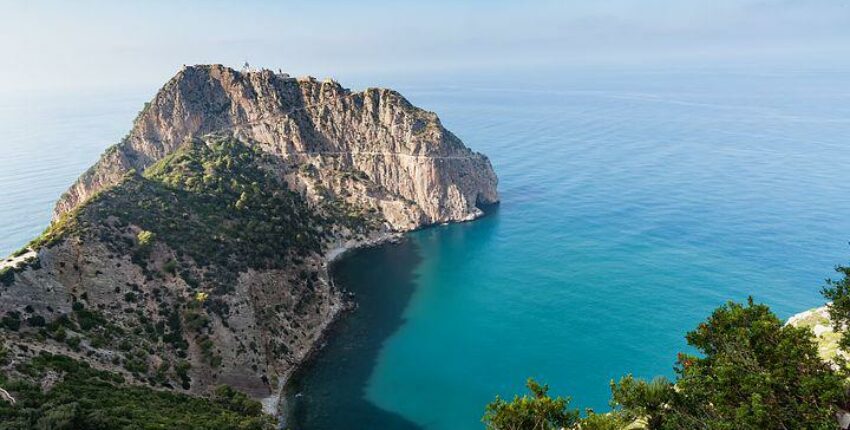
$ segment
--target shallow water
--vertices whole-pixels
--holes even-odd
[[[551,384],[555,393],[572,395],[576,407],[606,408],[609,380],[629,372],[642,376],[671,373],[676,353],[686,347],[682,336],[725,300],[743,300],[750,294],[770,305],[782,318],[822,303],[818,290],[834,265],[847,260],[850,211],[847,139],[850,134],[849,70],[747,70],[710,71],[583,71],[532,79],[508,77],[482,82],[425,81],[394,85],[416,104],[439,113],[443,122],[472,148],[489,155],[500,178],[501,204],[497,211],[476,222],[432,228],[413,233],[402,243],[353,253],[335,266],[337,284],[355,292],[361,307],[336,326],[327,347],[296,382],[292,423],[303,429],[360,428],[443,430],[479,427],[483,406],[497,394],[514,395],[529,375]],[[0,253],[5,254],[23,245],[46,226],[54,200],[109,145],[120,140],[150,91],[104,96],[87,94],[0,100],[0,150],[5,155],[0,173]]]

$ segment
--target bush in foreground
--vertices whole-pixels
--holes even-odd
[[[836,412],[846,404],[846,376],[835,371],[819,358],[812,332],[807,329],[784,325],[766,305],[756,304],[750,299],[746,305],[731,302],[717,309],[708,319],[687,335],[688,344],[697,349],[701,355],[680,354],[677,361],[675,381],[671,382],[662,378],[646,381],[627,376],[618,383],[612,383],[612,413],[603,415],[590,415],[582,420],[561,421],[556,423],[547,419],[552,408],[532,407],[527,404],[563,406],[559,416],[577,417],[578,411],[567,409],[567,404],[547,397],[545,390],[535,393],[535,398],[517,397],[510,404],[499,399],[487,407],[484,422],[490,430],[520,429],[524,430],[565,428],[587,430],[624,428],[624,423],[635,422],[650,430],[691,429],[732,430],[836,429]],[[494,410],[498,412],[498,420],[492,419]]]

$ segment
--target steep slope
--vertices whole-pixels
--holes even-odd
[[[444,128],[435,114],[414,107],[397,92],[380,88],[353,92],[330,80],[320,82],[312,78],[296,79],[269,71],[241,73],[220,65],[186,67],[170,80],[140,114],[128,136],[105,154],[97,164],[80,178],[57,203],[54,216],[59,216],[102,189],[114,184],[130,169],[142,170],[173,151],[186,137],[224,131],[256,145],[286,162],[305,169],[292,178],[315,200],[325,189],[339,195],[356,185],[346,177],[351,175],[365,183],[357,196],[360,203],[380,211],[394,229],[405,230],[429,224],[470,219],[481,214],[478,206],[497,202],[496,178],[487,158],[464,147],[458,138]]]
[[[196,66],[182,69],[141,112],[128,136],[110,150],[59,199],[52,225],[17,257],[0,264],[0,324],[9,359],[0,363],[6,373],[15,374],[16,366],[43,352],[65,354],[100,369],[120,373],[127,381],[188,393],[209,393],[215,385],[228,384],[258,399],[275,395],[281,382],[311,353],[327,327],[350,303],[328,278],[325,253],[342,242],[357,243],[439,222],[469,220],[482,214],[481,208],[498,200],[495,175],[486,157],[472,152],[441,126],[435,114],[416,109],[394,91],[373,89],[355,94],[330,81],[321,83],[311,78],[298,80],[267,71],[242,73],[220,66]]]
[[[340,295],[325,282],[321,257],[322,243],[333,236],[336,222],[309,208],[305,200],[263,167],[269,158],[233,139],[208,136],[203,139],[190,140],[141,175],[131,171],[118,182],[64,216],[30,246],[38,250],[37,257],[22,269],[0,295],[0,303],[7,316],[17,316],[23,322],[22,341],[32,350],[68,349],[109,367],[114,365],[138,381],[152,380],[157,385],[204,391],[214,384],[226,383],[259,397],[269,394],[269,376],[287,371],[288,363],[301,361],[328,322],[342,307]]]

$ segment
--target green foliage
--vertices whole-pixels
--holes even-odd
[[[822,289],[822,293],[826,299],[832,302],[828,309],[831,320],[837,333],[842,333],[840,341],[840,347],[846,350],[850,350],[850,335],[845,328],[850,326],[850,266],[839,266],[834,270],[841,275],[841,279],[837,280],[827,279],[827,285]]]
[[[191,364],[189,362],[181,360],[175,366],[175,371],[176,375],[180,378],[182,388],[188,390],[190,387],[191,378],[189,377],[188,372],[191,368]]]
[[[698,422],[705,423],[709,428],[732,429],[834,428],[837,406],[845,402],[845,380],[819,358],[813,336],[810,330],[785,325],[764,305],[756,304],[750,299],[747,305],[729,303],[716,310],[709,319],[687,335],[688,343],[702,353],[702,357],[680,354],[677,369],[678,377],[676,394],[670,403],[664,428],[679,428],[691,426]]]
[[[639,419],[645,420],[648,428],[653,429],[661,428],[664,421],[667,406],[672,399],[675,393],[672,382],[663,377],[657,377],[650,382],[636,379],[629,375],[621,379],[619,383],[611,382],[612,404],[623,409],[626,418],[633,421]]]
[[[41,266],[39,258],[36,256],[32,256],[22,260],[16,261],[14,265],[7,265],[6,267],[0,268],[0,284],[7,287],[12,285],[15,280],[15,274],[24,272],[28,268],[39,269]],[[19,251],[13,254],[14,257],[19,257],[23,254]],[[28,249],[23,248],[24,253],[28,252]]]
[[[836,429],[835,413],[846,404],[846,380],[819,358],[811,330],[784,325],[765,305],[756,304],[750,299],[746,305],[731,302],[717,309],[708,319],[687,335],[687,342],[698,351],[699,355],[679,354],[675,384],[663,378],[657,378],[649,382],[628,376],[612,384],[613,412],[604,416],[589,414],[579,425],[579,429],[615,429],[619,423],[640,421],[650,430],[710,429],[716,430],[811,429]],[[499,400],[488,405],[484,420],[493,429],[527,429],[544,428],[528,418],[537,416],[527,404],[542,397],[535,391],[535,397],[517,397],[512,404]]]
[[[88,310],[83,307],[81,303],[77,302],[80,305],[75,307],[74,312],[80,330],[84,331],[88,331],[98,327],[104,326],[108,323],[106,319],[100,312]]]
[[[204,314],[197,311],[189,311],[184,315],[185,320],[185,324],[188,329],[194,332],[198,332],[209,324],[209,318]]]
[[[553,398],[548,395],[548,386],[539,384],[530,378],[526,383],[531,395],[517,396],[510,402],[504,400],[497,396],[495,400],[487,405],[485,414],[482,420],[485,424],[487,429],[494,430],[556,430],[570,427],[577,422],[579,415],[578,411],[569,408],[570,399],[561,397]]]
[[[78,221],[78,217],[81,211],[79,207],[64,214],[50,224],[41,235],[31,241],[27,246],[33,250],[37,250],[42,247],[49,247],[57,243],[68,234],[75,232],[79,232],[80,228]]]
[[[170,260],[163,265],[163,271],[167,273],[172,275],[176,273],[177,266],[177,262],[174,260]]]
[[[43,327],[46,325],[46,321],[44,317],[40,315],[33,315],[26,319],[27,324],[31,327]]]
[[[598,414],[588,411],[587,416],[581,420],[575,428],[578,430],[624,430],[632,421],[625,418],[619,413],[615,412],[604,414]]]
[[[64,375],[49,391],[43,391],[39,384],[22,379],[12,379],[0,374],[0,385],[16,396],[17,404],[0,402],[0,430],[47,429],[219,429],[270,430],[275,428],[273,417],[261,414],[261,404],[230,388],[217,390],[212,399],[201,398],[124,384],[122,378],[118,375],[93,369],[85,363],[62,356],[43,354],[34,358],[20,370],[36,380],[49,369]]]
[[[261,404],[251,399],[246,395],[226,385],[222,385],[215,388],[213,399],[223,407],[234,412],[245,415],[260,415],[262,412]]]
[[[138,245],[141,247],[145,247],[150,246],[155,239],[155,234],[147,230],[143,230],[138,233],[137,238]]]
[[[16,331],[20,328],[21,324],[20,313],[15,311],[8,311],[0,320],[0,326],[4,327],[12,331]]]
[[[66,339],[66,344],[73,350],[78,350],[81,342],[81,338],[76,336],[72,337],[70,337]]]
[[[11,267],[5,267],[0,270],[0,283],[6,286],[10,286],[14,282],[15,276],[15,270]]]
[[[317,227],[321,223],[298,194],[290,191],[279,179],[263,168],[269,162],[263,154],[233,139],[207,137],[203,140],[188,141],[175,151],[146,170],[144,176],[128,175],[122,183],[100,194],[86,204],[78,220],[80,231],[96,236],[120,252],[133,254],[135,262],[144,268],[149,254],[146,250],[153,240],[163,242],[183,256],[204,268],[204,281],[215,283],[226,291],[232,284],[237,274],[249,268],[267,269],[285,267],[289,255],[304,255],[320,251],[324,235]],[[135,237],[140,249],[129,248],[126,241],[126,225],[135,225],[143,230]],[[180,261],[169,261],[162,267],[166,273],[176,273]]]

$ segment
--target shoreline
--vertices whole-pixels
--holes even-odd
[[[325,346],[334,326],[346,313],[356,310],[359,304],[345,291],[340,291],[343,301],[341,305],[324,324],[319,336],[300,361],[296,363],[278,378],[278,387],[276,393],[261,400],[264,412],[276,417],[281,428],[285,428],[286,409],[286,387],[295,375],[307,368],[316,356]],[[335,288],[332,269],[333,264],[351,252],[362,249],[380,246],[389,243],[395,243],[405,239],[407,234],[417,231],[452,224],[460,224],[474,221],[485,217],[494,213],[500,202],[496,202],[485,209],[477,211],[462,219],[422,225],[402,232],[384,231],[375,232],[363,240],[338,241],[324,253],[324,267],[327,277],[327,281]]]
[[[332,326],[340,320],[344,314],[355,309],[357,305],[345,291],[340,291],[342,302],[329,316],[323,325],[320,334],[301,359],[286,371],[278,377],[277,389],[275,393],[268,397],[261,399],[264,412],[277,418],[280,424],[284,424],[286,405],[286,387],[291,380],[298,372],[303,370],[324,347],[331,331]],[[338,242],[323,254],[324,268],[328,283],[335,289],[332,271],[332,267],[334,263],[350,252],[360,249],[374,247],[403,240],[404,236],[407,232],[391,232],[384,231],[378,232],[363,240],[353,240]]]

